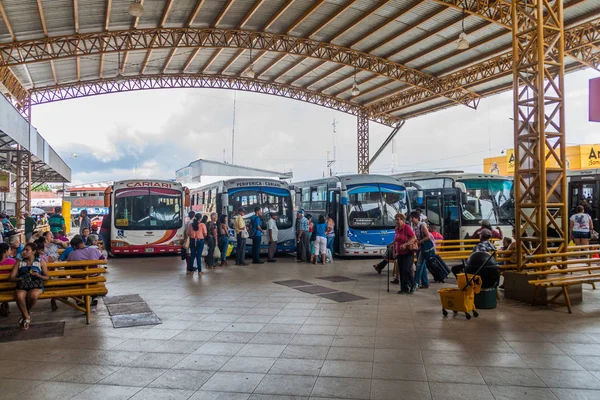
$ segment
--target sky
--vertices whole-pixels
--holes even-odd
[[[32,111],[32,123],[72,169],[72,182],[76,184],[136,178],[173,179],[176,170],[199,158],[232,162],[233,91],[220,89],[160,89],[81,98],[35,106]],[[333,120],[337,120],[336,174],[357,173],[356,117],[315,105],[264,94],[237,92],[236,101],[234,164],[285,172],[292,171],[296,181],[321,177],[327,169],[328,152],[333,153]],[[483,158],[500,155],[502,150],[513,148],[512,91],[481,100],[477,110],[459,106],[408,120],[396,137],[398,173],[420,170],[456,170],[483,172]],[[599,72],[589,69],[567,75],[565,80],[566,94],[567,145],[600,143],[600,123],[588,123],[588,80],[600,76]],[[374,154],[390,132],[391,128],[370,122],[370,154]],[[391,144],[371,167],[371,173],[390,174],[392,170]]]

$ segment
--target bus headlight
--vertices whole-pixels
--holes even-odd
[[[292,240],[287,240],[289,241],[285,241],[283,244],[284,247],[290,247],[294,245],[294,241]]]
[[[168,245],[173,246],[182,246],[183,244],[183,240],[175,240],[173,241]]]
[[[111,246],[114,247],[128,247],[129,245],[128,243],[121,241],[111,241]]]

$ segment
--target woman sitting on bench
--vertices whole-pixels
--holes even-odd
[[[37,257],[37,246],[32,243],[27,243],[22,252],[22,260],[15,263],[11,272],[9,280],[17,283],[16,286],[15,296],[17,305],[21,312],[22,317],[19,321],[19,325],[22,330],[27,330],[31,322],[31,317],[30,312],[33,307],[44,290],[44,281],[49,279],[46,263]]]

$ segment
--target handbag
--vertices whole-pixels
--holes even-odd
[[[422,243],[421,244],[421,250],[423,251],[423,255],[426,261],[430,259],[436,254],[435,251],[435,247],[433,242],[430,238]],[[420,227],[421,235],[422,237],[422,224]]]
[[[594,240],[599,240],[600,238],[600,233],[596,232],[598,231],[592,230],[591,233],[591,239]]]
[[[215,248],[213,254],[214,258],[219,259],[221,258],[221,252],[218,246],[215,246]]]
[[[186,235],[186,236],[183,242],[182,248],[185,249],[189,249],[190,245],[190,240],[189,236]]]
[[[247,239],[249,238],[249,234],[247,230],[242,230],[240,233],[242,239]]]
[[[208,246],[205,245],[202,252],[202,257],[206,257],[208,254]]]

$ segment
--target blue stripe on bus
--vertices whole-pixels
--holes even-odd
[[[347,236],[350,241],[368,245],[376,246],[387,245],[393,241],[395,233],[394,229],[381,229],[367,230],[347,229]]]
[[[289,190],[284,189],[280,188],[262,187],[245,187],[243,188],[228,189],[228,193],[229,195],[245,191],[250,191],[254,190],[256,191],[260,191],[264,193],[269,194],[286,197],[290,196]]]

